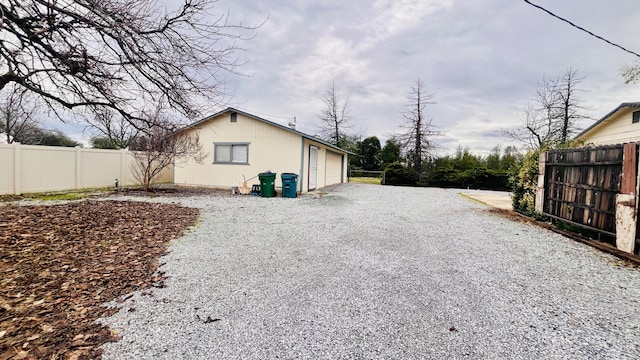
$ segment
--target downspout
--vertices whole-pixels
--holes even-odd
[[[328,154],[329,152],[328,147],[325,151],[325,160],[324,177],[324,187],[328,186],[327,185],[327,170]]]
[[[300,193],[303,193],[303,189],[304,169],[304,164],[305,160],[304,156],[305,148],[305,141],[304,137],[301,136],[301,158],[300,173],[298,181],[299,186],[300,190]]]
[[[344,183],[344,170],[345,158],[345,154],[342,154],[341,159],[341,183]]]

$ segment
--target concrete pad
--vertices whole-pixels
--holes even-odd
[[[480,192],[470,191],[461,192],[462,196],[463,195],[488,205],[499,209],[513,211],[511,193],[507,192],[497,192],[499,191],[491,192],[484,191]]]

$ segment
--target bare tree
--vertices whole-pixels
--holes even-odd
[[[16,86],[10,86],[2,92],[6,95],[0,104],[0,129],[7,144],[10,144],[15,141],[27,144],[38,144],[41,139],[41,132],[33,131],[39,129],[38,124],[38,108],[36,102],[31,99],[28,92]]]
[[[506,130],[505,135],[524,144],[527,149],[536,149],[548,144],[554,143],[559,136],[557,125],[549,116],[548,108],[544,107],[544,103],[545,99],[537,97],[535,104],[529,103],[524,112],[524,117],[521,121],[522,123],[521,127]]]
[[[175,123],[162,114],[162,109],[157,109],[150,117],[148,124],[154,124],[146,129],[137,136],[129,140],[129,147],[132,152],[134,161],[131,167],[134,176],[146,192],[150,190],[157,175],[171,164],[192,159],[201,164],[206,156],[200,143],[196,132],[180,131]]]
[[[561,135],[560,140],[563,145],[570,140],[570,136],[574,135],[577,131],[576,124],[576,120],[589,118],[581,113],[587,109],[579,104],[580,100],[577,93],[584,91],[577,87],[584,79],[585,77],[579,75],[578,69],[569,68],[556,84],[557,91],[559,99],[559,106],[556,110],[559,112],[558,117],[561,121]]]
[[[134,120],[129,120],[109,109],[103,109],[90,118],[86,119],[90,130],[99,134],[92,138],[92,142],[99,142],[100,139],[105,140],[109,148],[120,149],[125,149],[129,146],[129,142],[139,135],[140,129],[144,126],[136,125]]]
[[[408,101],[402,114],[405,119],[405,124],[401,126],[406,129],[406,132],[398,137],[404,147],[407,159],[418,175],[423,171],[423,162],[431,157],[436,146],[434,138],[442,134],[433,124],[433,119],[426,114],[425,110],[427,105],[434,104],[435,95],[430,93],[424,89],[424,83],[418,78],[407,97]]]
[[[349,127],[348,123],[350,119],[349,112],[349,105],[348,98],[343,99],[336,88],[335,82],[332,82],[331,86],[325,93],[322,98],[325,107],[318,116],[321,122],[319,129],[321,136],[333,144],[339,147],[343,147],[345,144],[345,134],[344,130]]]
[[[525,144],[529,149],[536,149],[544,146],[568,143],[577,131],[576,120],[589,118],[582,113],[588,109],[581,105],[578,93],[584,91],[578,88],[584,77],[579,76],[579,71],[569,68],[562,77],[551,80],[544,79],[539,83],[535,100],[526,107],[522,127],[506,130],[506,135]]]
[[[166,8],[170,2],[155,0],[3,0],[0,4],[0,57],[0,90],[12,83],[37,95],[60,117],[59,109],[84,109],[92,112],[106,107],[128,120],[135,119],[144,123],[151,120],[143,115],[159,104],[191,119],[201,115],[202,103],[217,104],[225,94],[223,72],[234,72],[238,64],[236,40],[247,39],[241,34],[257,28],[229,24],[227,16],[216,16],[212,12],[216,0],[182,0],[172,11]]]

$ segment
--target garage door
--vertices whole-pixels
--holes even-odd
[[[330,185],[340,183],[342,182],[342,176],[341,178],[342,170],[342,155],[327,151],[326,154],[326,185]]]

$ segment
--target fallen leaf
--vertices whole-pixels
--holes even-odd
[[[208,323],[220,321],[222,319],[216,318],[212,319],[210,316],[206,316],[208,317],[204,320],[204,323]]]
[[[50,325],[46,324],[42,324],[41,327],[42,331],[46,333],[49,333],[53,331],[55,329]]]
[[[2,230],[0,234],[0,282],[0,313],[0,359],[5,359],[6,349],[17,349],[10,354],[10,359],[100,359],[100,346],[105,342],[117,340],[118,330],[113,333],[106,327],[96,323],[97,319],[115,313],[115,309],[102,307],[102,303],[118,299],[127,299],[134,290],[145,290],[156,284],[161,284],[165,277],[157,276],[158,258],[166,253],[168,241],[181,235],[184,230],[195,223],[200,210],[167,204],[124,201],[82,201],[50,206],[3,206]]]
[[[10,359],[15,360],[21,360],[26,359],[30,357],[28,352],[26,351],[21,350],[12,358]]]

